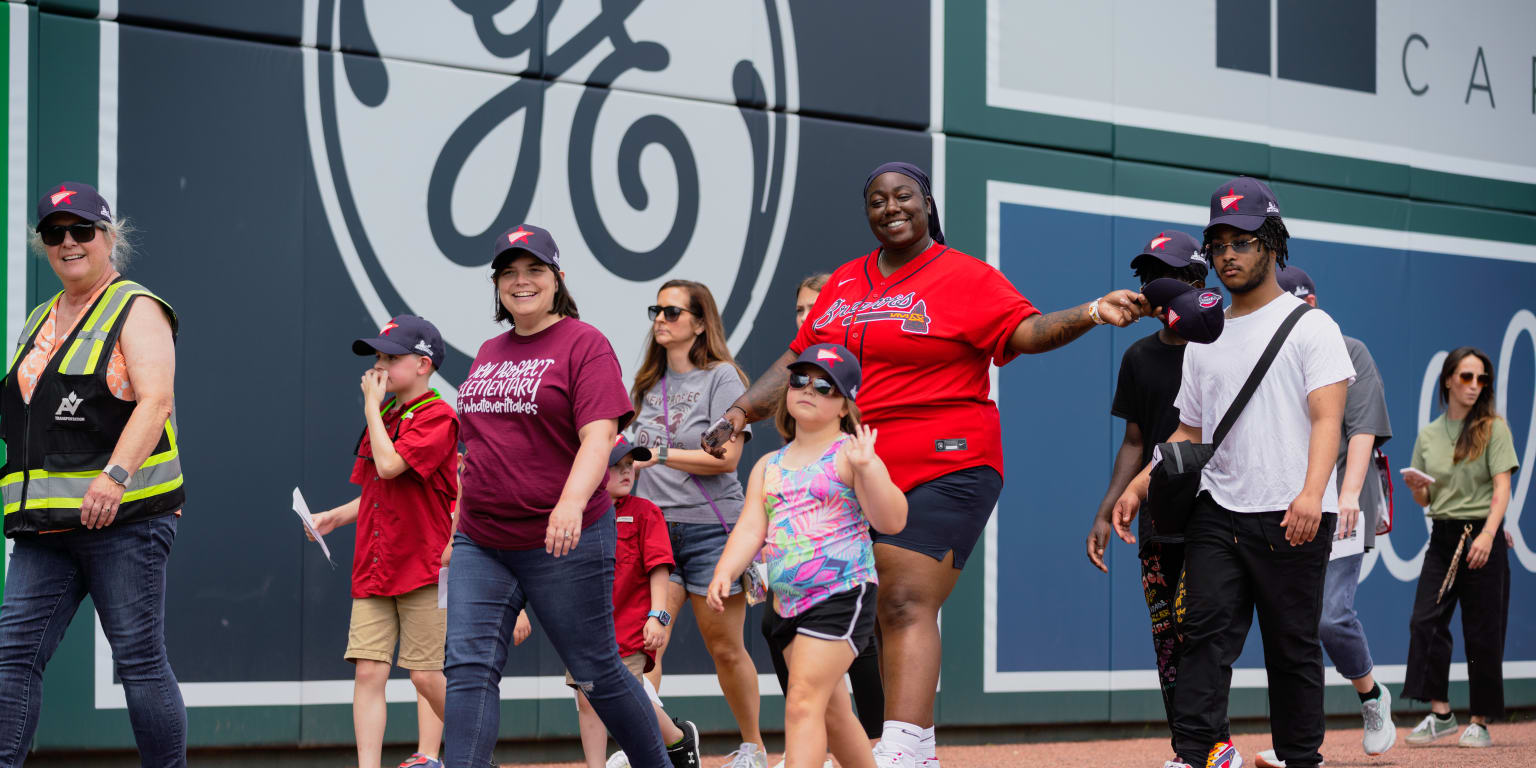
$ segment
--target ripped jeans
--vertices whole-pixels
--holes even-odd
[[[445,766],[488,766],[499,734],[500,684],[517,615],[525,606],[534,609],[540,626],[610,732],[636,768],[666,768],[670,766],[649,699],[639,681],[626,668],[620,659],[613,620],[612,591],[616,537],[614,512],[610,511],[584,529],[574,550],[557,559],[542,550],[504,550],[478,546],[463,532],[456,533],[449,576],[447,628],[444,671],[447,681],[445,716]]]

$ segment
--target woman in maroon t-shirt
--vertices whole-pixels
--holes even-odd
[[[525,224],[498,236],[492,249],[497,321],[509,321],[513,328],[484,342],[458,395],[462,435],[466,443],[459,518],[449,571],[445,727],[446,763],[454,766],[490,764],[499,724],[499,686],[517,615],[526,606],[533,610],[564,664],[635,767],[664,768],[670,765],[645,691],[620,661],[611,607],[616,535],[613,504],[605,490],[608,457],[619,429],[633,416],[620,369],[608,340],[591,325],[581,322],[559,266],[559,252],[548,232]]]
[[[750,421],[769,416],[782,395],[789,365],[812,343],[839,342],[859,355],[865,384],[857,396],[865,421],[881,429],[878,451],[909,500],[909,521],[901,534],[875,536],[875,553],[880,585],[878,604],[886,717],[876,763],[895,765],[916,755],[916,765],[938,765],[933,755],[933,705],[942,657],[937,615],[991,514],[1002,487],[1001,421],[990,395],[989,366],[1005,364],[1021,353],[1037,353],[1063,346],[1099,324],[1127,325],[1146,312],[1142,296],[1122,289],[1073,308],[1043,315],[994,267],[946,246],[926,173],[908,163],[886,163],[869,175],[863,193],[866,217],[880,248],[835,270],[788,351],[766,371],[703,438],[707,451]]]

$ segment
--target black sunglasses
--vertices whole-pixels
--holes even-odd
[[[674,322],[679,318],[682,313],[687,312],[696,316],[698,313],[686,308],[675,306],[668,306],[652,305],[647,308],[649,318],[653,321],[657,319],[658,315],[664,315],[668,322]]]
[[[1474,374],[1468,371],[1462,371],[1457,374],[1460,381],[1464,384],[1470,384],[1475,380],[1480,387],[1487,387],[1491,382],[1491,377],[1487,374]]]
[[[806,373],[792,372],[787,383],[790,389],[799,390],[809,386],[816,394],[827,397],[837,394],[838,390],[834,384],[826,379],[818,376],[814,377]]]
[[[1260,242],[1258,238],[1252,238],[1244,241],[1236,241],[1225,244],[1208,244],[1204,249],[1207,256],[1212,258],[1220,256],[1229,248],[1238,254],[1248,254],[1253,250],[1256,244]]]
[[[86,243],[94,239],[97,228],[93,223],[78,223],[70,225],[46,225],[39,227],[38,231],[42,242],[48,246],[56,246],[62,244],[65,233],[69,233],[76,243]]]

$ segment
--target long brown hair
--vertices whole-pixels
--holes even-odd
[[[704,324],[704,332],[695,336],[689,352],[690,361],[696,368],[711,369],[720,364],[731,364],[745,386],[749,383],[747,375],[736,363],[728,346],[723,324],[711,291],[702,283],[674,278],[660,286],[657,293],[670,288],[684,289],[689,295],[688,311]],[[637,413],[641,410],[643,396],[661,380],[667,369],[667,351],[654,339],[654,322],[647,331],[647,350],[642,364],[635,377],[631,392],[632,401]],[[670,405],[663,403],[664,412]]]
[[[1491,438],[1493,424],[1500,418],[1494,409],[1494,368],[1491,360],[1484,352],[1474,347],[1464,346],[1449,353],[1443,365],[1440,380],[1440,396],[1442,404],[1448,409],[1450,394],[1448,382],[1455,374],[1462,361],[1470,355],[1481,360],[1490,382],[1482,388],[1478,398],[1469,410],[1455,444],[1453,463],[1476,459],[1481,456]]]
[[[787,397],[788,390],[787,385],[781,389],[774,415],[774,425],[786,443],[793,440],[796,434],[796,422],[788,410]],[[856,403],[839,392],[847,408],[847,413],[841,416],[839,423],[840,431],[849,434],[856,434],[861,422],[861,413]]]

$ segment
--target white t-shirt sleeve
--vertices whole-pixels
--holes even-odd
[[[1355,371],[1341,332],[1335,321],[1320,310],[1313,310],[1301,319],[1295,329],[1305,390],[1309,394],[1318,389],[1342,381],[1352,383],[1355,378]]]
[[[1187,346],[1182,362],[1180,388],[1174,403],[1179,413],[1179,421],[1196,429],[1202,427],[1201,393],[1199,385],[1198,366],[1196,348],[1192,344]]]

